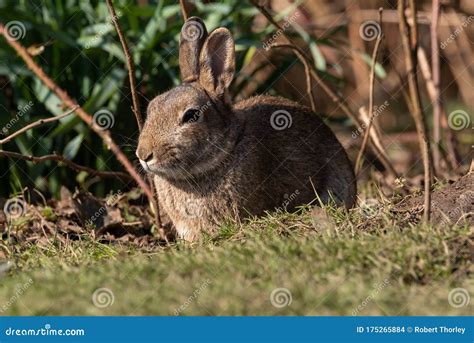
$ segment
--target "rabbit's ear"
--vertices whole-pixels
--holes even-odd
[[[200,57],[200,65],[199,82],[208,92],[219,96],[224,94],[225,91],[229,86],[233,78],[235,69],[235,52],[234,41],[230,32],[225,28],[221,27],[213,31],[209,36],[202,49]]]
[[[180,33],[179,56],[179,63],[182,82],[192,82],[197,80],[199,76],[199,58],[202,47],[208,35],[206,27],[203,21],[197,17],[190,17],[183,26]]]

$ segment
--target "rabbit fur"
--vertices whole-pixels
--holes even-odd
[[[325,204],[332,201],[339,206],[352,207],[356,199],[356,184],[352,166],[345,151],[328,126],[308,108],[286,99],[279,97],[260,95],[232,104],[228,95],[228,88],[234,76],[235,68],[234,42],[231,33],[225,28],[217,28],[208,35],[203,21],[196,17],[190,17],[182,27],[180,39],[179,60],[182,84],[154,98],[148,106],[146,122],[140,136],[136,153],[144,169],[153,174],[160,203],[172,221],[179,237],[189,241],[197,239],[202,232],[213,233],[225,218],[240,218],[257,215],[279,208],[291,211],[299,206],[313,202],[317,205],[316,197]]]

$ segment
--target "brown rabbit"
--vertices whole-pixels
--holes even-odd
[[[353,206],[356,196],[356,183],[351,164],[343,148],[329,128],[309,109],[287,99],[269,96],[257,96],[232,105],[226,92],[234,76],[235,66],[234,40],[227,28],[218,28],[208,36],[204,23],[196,16],[187,20],[181,31],[179,57],[182,85],[156,97],[149,103],[147,119],[140,137],[136,153],[146,171],[155,174],[155,184],[163,207],[170,217],[180,237],[187,240],[195,240],[202,231],[211,232],[227,217],[261,215],[266,211],[281,207],[291,211],[297,206],[310,203],[318,197],[325,203],[332,201],[349,208]]]

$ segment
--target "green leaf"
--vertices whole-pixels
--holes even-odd
[[[96,83],[92,92],[92,95],[83,107],[88,110],[91,109],[96,110],[100,108],[106,104],[110,99],[113,95],[120,91],[120,89],[123,85],[124,79],[127,73],[124,69],[120,68],[114,68],[111,72],[104,77],[101,82]]]
[[[79,150],[84,138],[84,134],[79,134],[65,146],[63,153],[63,154],[67,159],[72,160],[77,154]]]
[[[144,31],[144,33],[140,35],[140,38],[136,48],[139,52],[151,46],[152,43],[156,36],[156,34],[160,28],[160,26],[164,26],[161,29],[164,29],[165,25],[166,19],[161,16],[160,14],[162,10],[163,2],[164,1],[160,1],[155,11],[153,17],[149,21]]]
[[[319,48],[315,42],[311,42],[309,45],[313,58],[315,62],[315,65],[318,70],[324,71],[328,68],[327,67],[326,61]]]
[[[36,96],[39,101],[44,104],[47,109],[52,113],[56,115],[63,113],[62,105],[62,101],[52,92],[35,76],[33,84],[33,89]]]
[[[382,79],[386,78],[387,75],[385,70],[383,66],[378,62],[376,62],[375,65],[375,74],[378,78]],[[368,67],[372,67],[372,59],[368,54],[359,52],[359,55],[360,53],[362,59],[370,66]]]
[[[319,48],[316,42],[302,27],[295,23],[291,23],[292,26],[296,31],[303,39],[309,46],[310,50],[311,53],[315,62],[315,66],[318,70],[322,71],[326,71],[327,67],[327,65],[326,61]]]

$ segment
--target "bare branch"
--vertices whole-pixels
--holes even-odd
[[[129,77],[133,106],[133,112],[134,112],[139,129],[141,131],[143,124],[143,120],[140,111],[139,99],[136,92],[135,67],[129,50],[127,42],[121,30],[116,13],[111,0],[105,0],[114,25],[120,40],[126,59]]]
[[[374,108],[374,95],[375,73],[375,69],[380,45],[383,39],[383,34],[380,30],[377,37],[374,49],[372,55],[372,60],[370,73],[369,90],[369,114],[370,118],[364,135],[362,144],[359,152],[356,159],[355,168],[355,174],[356,176],[360,173],[362,155],[363,155],[370,137],[369,132],[371,131],[373,122],[375,117]],[[382,23],[382,9],[380,9],[380,23]]]
[[[310,100],[311,106],[313,112],[316,112],[316,107],[314,97],[312,90],[313,89],[312,80],[310,73],[311,68],[307,59],[303,58],[301,58],[301,54],[297,54],[297,56],[303,64],[305,69],[306,87],[307,93]],[[289,44],[283,44],[275,43],[270,46],[270,48],[287,48],[291,49],[296,52],[297,48],[293,45]]]
[[[315,70],[311,67],[310,74],[316,82],[331,99],[348,117],[352,119],[354,123],[361,127],[363,124],[356,114],[352,111],[342,98],[333,91],[319,76]],[[270,13],[266,10],[264,6],[259,5],[258,0],[250,0],[253,5],[265,16],[267,20],[281,32],[286,44],[294,46],[295,53],[299,58],[309,60],[305,54],[285,32],[285,31],[273,18]],[[387,171],[397,179],[398,175],[395,169],[389,160],[383,154],[377,146],[371,145],[375,152]]]
[[[186,7],[185,0],[179,0],[181,12],[184,21],[186,21],[189,17],[188,12]]]
[[[100,171],[84,166],[75,163],[63,156],[56,153],[37,157],[29,155],[24,155],[19,153],[1,150],[0,151],[0,156],[29,161],[36,164],[41,163],[47,161],[56,161],[64,164],[70,168],[78,172],[86,172],[93,176],[97,176],[103,178],[118,178],[124,181],[128,182],[133,180],[131,176],[126,173],[121,172],[109,171]]]
[[[133,108],[139,129],[140,133],[143,127],[142,116],[140,110],[136,88],[135,72],[135,68],[133,60],[131,57],[127,42],[121,30],[112,1],[110,0],[106,0],[107,5],[113,21],[116,30],[121,42],[124,53],[126,57],[128,72],[133,104]],[[155,216],[155,220],[158,227],[161,228],[162,226],[159,206],[158,195],[155,189],[153,178],[150,174],[147,178],[150,185],[151,190],[153,194],[153,201],[149,204],[152,206],[152,210]]]
[[[438,38],[438,33],[440,5],[439,0],[432,0],[432,21],[430,29],[431,41],[432,71],[432,77],[434,89],[434,94],[432,99],[433,105],[433,120],[434,124],[433,129],[433,135],[434,143],[433,150],[434,168],[435,172],[439,172],[440,168],[440,145],[441,141],[440,128],[441,111],[440,84],[440,58]]]
[[[60,115],[44,119],[40,119],[27,125],[19,130],[13,133],[0,141],[0,145],[2,145],[10,141],[14,138],[27,131],[33,128],[41,125],[47,123],[57,121],[73,113],[77,108],[78,107],[75,107]]]
[[[417,53],[417,57],[421,73],[425,81],[427,93],[432,103],[435,104],[438,100],[440,103],[440,113],[439,124],[443,127],[443,131],[446,145],[447,160],[451,168],[455,170],[459,165],[458,155],[456,151],[457,140],[452,130],[447,123],[447,115],[441,99],[439,96],[439,86],[437,87],[434,82],[425,50],[421,47],[419,47]],[[434,160],[441,158],[440,150],[437,152],[440,156],[436,157],[436,151],[436,147],[440,148],[440,141],[436,144],[436,138],[433,153]],[[436,129],[436,115],[434,115],[434,136],[436,136],[436,130],[441,128]],[[435,162],[435,171],[439,172],[440,165],[438,160],[438,167]],[[439,138],[441,141],[441,136]]]
[[[109,130],[103,130],[98,124],[94,122],[92,116],[85,111],[77,102],[70,97],[68,93],[59,87],[43,70],[33,59],[26,50],[19,42],[8,38],[11,38],[5,29],[3,23],[0,23],[0,34],[4,36],[7,42],[19,55],[24,61],[30,70],[53,92],[58,96],[67,107],[76,108],[77,115],[99,135],[103,141],[112,151],[116,156],[120,163],[124,166],[127,171],[143,189],[150,200],[153,201],[153,194],[148,186],[134,168],[128,159],[111,137]]]
[[[417,26],[416,15],[416,8],[414,0],[409,0],[409,5],[412,16],[413,24],[412,28],[409,27],[406,16],[404,0],[398,0],[398,11],[399,15],[401,40],[405,55],[405,60],[411,105],[412,113],[416,126],[420,148],[422,155],[424,170],[424,214],[423,218],[425,223],[428,223],[430,219],[431,203],[432,166],[429,141],[427,135],[427,130],[422,109],[421,100],[418,87],[416,73],[417,66],[416,61],[416,53],[418,46]]]

